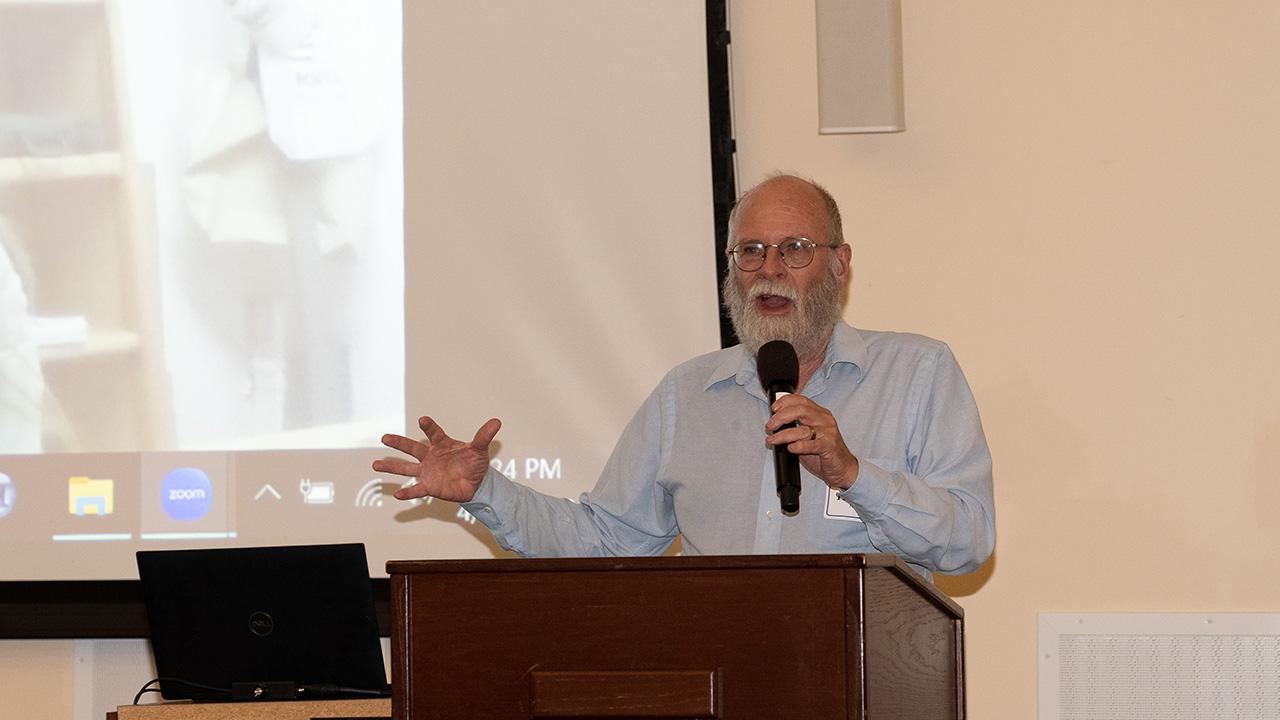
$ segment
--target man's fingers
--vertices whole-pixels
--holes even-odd
[[[409,477],[416,477],[421,469],[420,463],[394,458],[384,458],[373,462],[372,468],[375,472],[393,474]]]
[[[769,418],[765,427],[768,432],[778,432],[787,424],[795,423],[799,426],[810,427],[824,424],[826,420],[822,413],[813,411],[806,406],[795,406],[781,409]]]
[[[431,418],[427,416],[424,416],[419,419],[419,426],[431,443],[438,443],[449,438],[441,427]]]
[[[424,458],[428,450],[427,446],[420,442],[404,436],[392,434],[387,434],[382,436],[382,443],[386,446],[412,456],[420,460]]]
[[[812,441],[814,431],[810,426],[800,425],[794,428],[789,428],[777,431],[767,436],[766,441],[769,446],[783,445],[788,446],[794,443]]]
[[[477,431],[473,440],[473,444],[479,449],[486,449],[501,427],[501,421],[496,418],[492,418],[482,425]]]
[[[773,413],[766,425],[767,429],[772,432],[792,422],[796,422],[803,425],[810,421],[816,421],[817,413],[823,409],[805,397],[793,395],[788,395],[774,403],[772,408]]]
[[[420,484],[414,484],[398,489],[393,496],[399,500],[405,500],[423,497],[428,495],[426,487]]]
[[[793,454],[800,455],[820,455],[825,453],[829,446],[821,437],[812,436],[810,430],[806,428],[802,437],[787,443],[787,447]]]

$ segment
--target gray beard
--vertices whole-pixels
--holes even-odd
[[[761,279],[744,289],[732,270],[725,278],[722,287],[723,295],[735,333],[748,351],[754,356],[765,343],[774,340],[785,340],[793,346],[802,362],[823,352],[843,311],[840,284],[835,274],[829,271],[802,299],[794,287],[773,280]],[[790,298],[797,312],[784,317],[768,316],[758,312],[754,300],[766,293]]]

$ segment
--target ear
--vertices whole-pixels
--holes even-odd
[[[842,280],[847,281],[850,275],[851,263],[851,246],[846,243],[834,249],[838,261],[840,269],[837,276]]]

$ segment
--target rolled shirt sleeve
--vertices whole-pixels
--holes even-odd
[[[931,571],[958,573],[975,570],[992,552],[995,539],[991,459],[972,393],[950,349],[941,344],[934,358],[903,453],[892,460],[897,470],[882,467],[885,460],[859,457],[859,474],[854,484],[838,496],[855,507],[867,525],[870,541],[881,551],[897,554]]]

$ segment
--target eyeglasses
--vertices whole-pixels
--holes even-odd
[[[819,245],[806,237],[789,237],[779,243],[769,244],[758,242],[743,242],[726,251],[727,255],[731,256],[735,265],[744,272],[753,272],[762,268],[766,260],[768,248],[777,248],[782,261],[788,268],[799,269],[810,265],[815,255],[815,247],[835,248],[839,245]]]

